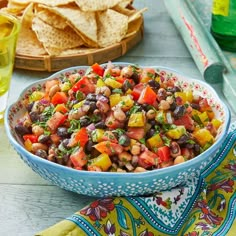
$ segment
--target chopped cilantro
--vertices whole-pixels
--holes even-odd
[[[80,129],[80,120],[78,120],[72,119],[74,120],[70,120],[70,128],[68,130],[69,133],[73,133],[75,131]]]
[[[112,90],[113,95],[115,93],[119,94],[123,94],[122,89],[120,89],[116,88]]]

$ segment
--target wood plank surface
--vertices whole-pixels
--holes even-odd
[[[31,236],[38,231],[42,230],[69,216],[90,202],[95,198],[80,195],[66,191],[52,185],[44,180],[35,173],[26,165],[22,161],[10,145],[6,136],[3,124],[0,124],[0,236]],[[124,56],[115,60],[116,61],[130,62],[142,65],[159,65],[173,68],[194,78],[202,79],[200,74],[178,32],[166,11],[163,0],[158,1],[152,0],[147,1],[135,0],[135,4],[136,8],[140,9],[144,7],[148,7],[148,11],[144,13],[145,25],[144,37],[143,41]],[[47,77],[51,73],[19,70],[15,70],[12,81],[9,99],[9,104],[17,99],[21,90],[26,86],[36,80]],[[220,85],[214,85],[223,100]],[[233,117],[235,120],[235,113]]]

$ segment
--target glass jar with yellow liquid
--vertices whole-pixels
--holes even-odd
[[[10,83],[12,75],[13,68],[15,55],[16,45],[18,33],[19,33],[20,25],[19,21],[14,17],[8,14],[4,13],[0,11],[0,120],[2,120],[5,109],[7,105],[8,91],[9,91]]]
[[[236,51],[236,0],[213,0],[212,15],[211,33],[219,45],[223,50],[232,51]]]

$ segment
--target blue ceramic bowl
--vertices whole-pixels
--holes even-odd
[[[162,76],[170,78],[181,87],[193,89],[195,93],[207,98],[215,113],[217,118],[221,119],[223,122],[218,131],[215,143],[207,150],[193,159],[181,164],[141,173],[127,173],[101,172],[81,171],[66,167],[43,159],[27,151],[15,133],[14,128],[18,120],[25,113],[25,109],[22,103],[22,98],[32,93],[36,88],[40,89],[47,80],[64,77],[62,74],[78,72],[84,74],[88,68],[87,66],[80,66],[66,69],[56,73],[48,78],[38,81],[25,88],[15,103],[8,107],[5,116],[5,126],[8,137],[12,145],[23,160],[29,167],[45,179],[58,186],[64,189],[81,194],[100,197],[111,196],[128,196],[147,195],[159,191],[166,190],[185,183],[192,178],[198,177],[204,169],[213,159],[215,154],[223,142],[228,131],[230,120],[230,113],[228,108],[221,100],[216,93],[213,88],[204,82],[192,79],[168,68],[160,67],[155,67]],[[120,65],[124,65],[128,63],[114,63]]]

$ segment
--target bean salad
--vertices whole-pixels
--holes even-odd
[[[206,98],[197,95],[191,90],[184,89],[176,85],[174,81],[163,77],[153,68],[144,68],[134,65],[116,66],[110,62],[104,67],[96,63],[90,67],[83,76],[78,72],[64,74],[63,78],[47,80],[43,88],[35,91],[23,101],[27,111],[24,116],[20,118],[15,128],[17,135],[21,138],[25,148],[30,152],[44,159],[79,170],[90,171],[125,172],[140,172],[167,167],[185,162],[195,157],[206,150],[214,143],[218,128],[222,125],[222,121],[216,118],[214,113]]]

